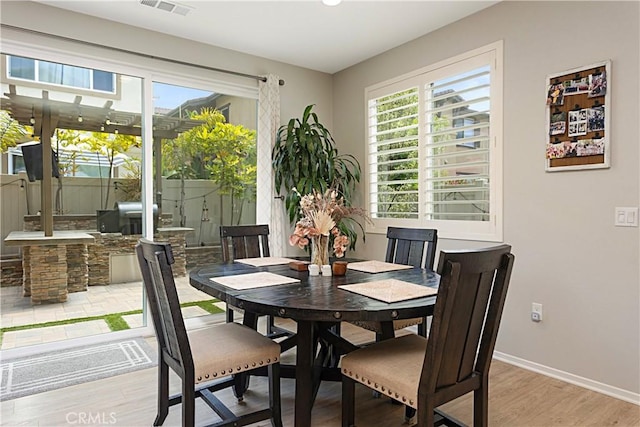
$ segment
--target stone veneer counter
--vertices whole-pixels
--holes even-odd
[[[32,304],[55,302],[65,302],[70,292],[86,291],[89,285],[110,285],[109,268],[111,255],[133,254],[140,235],[124,235],[120,233],[104,233],[88,230],[81,231],[61,230],[54,230],[53,236],[46,237],[42,231],[12,231],[4,241],[10,246],[21,246],[23,255],[22,264],[22,273],[23,295],[31,298]],[[154,241],[171,243],[175,258],[174,271],[175,276],[186,276],[186,233],[194,232],[192,228],[176,227],[159,227],[155,233]]]
[[[63,302],[67,300],[68,292],[86,291],[88,282],[88,245],[95,243],[95,238],[88,233],[76,231],[54,231],[52,236],[45,236],[43,231],[13,231],[4,239],[8,246],[23,246],[23,288],[24,296],[30,296],[32,304],[40,304],[44,302]]]
[[[4,239],[8,246],[45,245],[72,244],[89,244],[94,243],[95,240],[93,236],[83,231],[54,231],[52,236],[45,236],[43,231],[13,231]]]
[[[104,285],[110,285],[110,258],[112,255],[135,254],[135,245],[142,236],[137,234],[131,235],[124,235],[120,233],[105,233],[89,231],[90,234],[95,237],[95,243],[89,246],[88,266],[89,268],[89,286]],[[186,243],[186,234],[194,231],[193,228],[175,227],[163,227],[158,229],[154,236],[154,241],[170,243],[174,254],[175,262],[173,266],[173,272],[175,276],[184,276],[187,274],[186,267],[186,255],[185,251]]]

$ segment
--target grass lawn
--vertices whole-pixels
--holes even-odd
[[[97,320],[104,320],[112,331],[117,331],[130,329],[130,327],[124,319],[123,316],[142,313],[141,309],[131,311],[79,318],[70,319],[33,324],[16,326],[12,327],[0,328],[0,345],[2,342],[2,338],[5,332],[24,330],[71,324]],[[225,312],[214,304],[220,300],[214,299],[208,300],[182,303],[181,308],[197,306],[212,314]]]

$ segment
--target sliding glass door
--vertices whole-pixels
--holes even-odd
[[[256,218],[256,100],[217,92],[162,82],[153,82],[153,186],[154,204],[160,213],[158,239],[172,239],[177,244],[184,239],[184,258],[176,259],[174,269],[182,303],[190,306],[183,309],[185,317],[205,315],[218,311],[207,296],[191,288],[182,272],[198,265],[220,259],[219,225],[255,224]]]
[[[141,281],[132,248],[143,233],[159,241],[168,241],[180,251],[176,280],[184,295],[186,317],[214,312],[203,295],[192,295],[187,276],[188,268],[219,258],[219,225],[256,223],[256,172],[257,88],[203,78],[202,70],[194,69],[193,76],[176,71],[169,62],[152,70],[129,63],[84,58],[43,48],[26,48],[7,41],[2,57],[2,125],[9,131],[3,135],[1,185],[2,199],[18,202],[1,204],[3,254],[10,253],[18,260],[17,275],[23,258],[28,265],[28,248],[6,247],[3,240],[10,232],[39,227],[46,197],[41,197],[41,179],[31,181],[23,146],[36,145],[47,138],[54,152],[54,176],[50,190],[54,228],[89,233],[96,241],[64,262],[66,277],[86,277],[86,284],[67,289],[66,300],[33,304],[20,276],[6,287],[3,273],[1,328],[16,327],[3,333],[3,348],[79,339],[87,342],[105,339],[112,332],[133,335],[148,327]],[[150,217],[142,208],[147,189],[151,187],[153,212]],[[19,341],[20,328],[31,328],[28,339]],[[4,309],[9,298],[15,299],[12,310]],[[145,169],[152,169],[147,183]]]
[[[2,112],[3,138],[2,241],[11,233],[23,230],[34,235],[45,229],[44,224],[51,218],[54,234],[31,244],[13,247],[13,256],[22,260],[23,279],[6,283],[3,276],[2,300],[14,302],[3,305],[2,318],[2,335],[2,349],[90,337],[144,326],[142,286],[133,248],[141,231],[141,164],[142,78],[112,71],[106,65],[94,67],[17,54],[3,54],[0,58],[2,65]],[[75,244],[57,238],[60,231],[73,232],[94,240],[90,243]],[[52,155],[52,177],[45,177],[43,159],[47,149]],[[52,247],[56,248],[50,256],[38,257]]]

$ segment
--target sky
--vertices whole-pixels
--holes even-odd
[[[172,109],[177,107],[186,101],[192,99],[204,97],[212,94],[213,92],[190,88],[155,82],[153,84],[153,94],[154,108],[167,108]]]

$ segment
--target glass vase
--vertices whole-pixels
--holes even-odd
[[[319,266],[325,265],[329,265],[329,236],[320,235],[320,236],[311,238],[311,264],[315,264]]]

